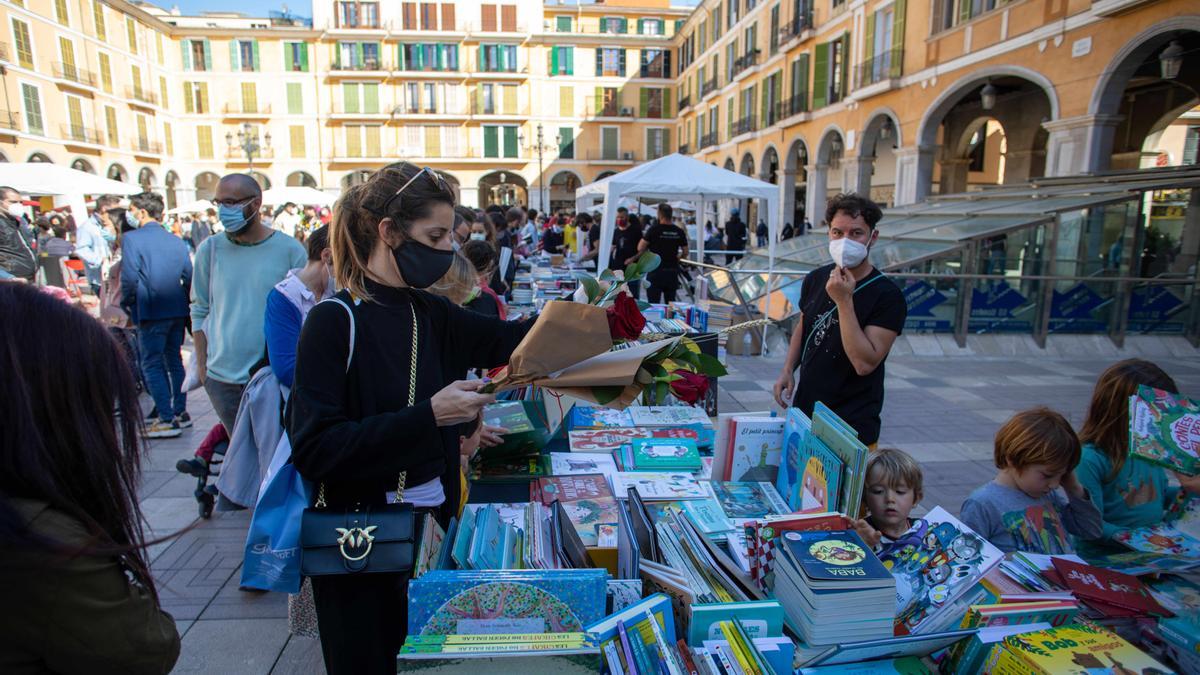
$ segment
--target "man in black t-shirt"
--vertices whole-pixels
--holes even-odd
[[[664,302],[673,302],[679,283],[679,261],[682,256],[686,256],[688,248],[686,232],[672,222],[672,208],[669,204],[663,203],[658,206],[658,222],[647,230],[638,246],[638,254],[648,249],[659,256],[661,260],[659,267],[647,275],[647,300],[652,303]]]
[[[730,265],[744,256],[741,252],[745,250],[748,233],[746,224],[740,220],[739,209],[735,207],[731,211],[731,217],[726,221],[724,229],[726,240],[726,250],[739,252],[725,255],[726,265]]]
[[[782,407],[795,406],[811,417],[816,402],[823,402],[858,432],[860,441],[870,446],[878,442],[884,391],[884,361],[904,325],[907,311],[905,298],[898,286],[873,267],[868,258],[869,248],[878,238],[876,226],[882,215],[880,208],[870,200],[852,193],[831,198],[824,218],[829,225],[830,253],[835,263],[811,271],[802,282],[800,324],[793,333],[782,372],[774,387],[775,399]],[[800,370],[799,383],[794,381],[796,367]]]
[[[617,209],[616,225],[617,229],[613,235],[613,252],[610,260],[609,267],[615,270],[622,270],[629,264],[636,260],[639,254],[639,245],[642,240],[643,232],[640,222],[636,219],[630,219],[628,211],[624,206]],[[635,300],[640,296],[640,281],[635,281],[628,284],[628,291]]]

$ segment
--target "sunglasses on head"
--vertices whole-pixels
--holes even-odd
[[[435,170],[429,167],[423,167],[391,196],[385,202],[382,208],[382,213],[390,213],[393,202],[399,198],[401,194],[419,178],[426,174],[434,184],[437,189],[448,192],[453,193],[445,179],[442,175]]]

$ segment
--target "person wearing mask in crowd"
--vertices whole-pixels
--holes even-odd
[[[290,236],[295,237],[301,220],[299,210],[296,204],[291,202],[287,202],[275,213],[273,224],[274,228]]]
[[[577,228],[587,232],[586,241],[586,249],[579,261],[598,260],[600,234],[600,225],[594,221],[590,214],[585,213],[578,213],[574,218]]]
[[[449,238],[453,222],[454,191],[440,174],[406,163],[383,169],[341,195],[330,232],[335,274],[340,292],[311,311],[301,334],[287,419],[293,450],[292,461],[302,477],[322,486],[327,508],[335,510],[382,505],[402,475],[404,501],[417,509],[417,522],[429,511],[445,526],[460,506],[459,463],[460,434],[495,396],[478,392],[484,381],[450,381],[471,367],[490,368],[506,362],[533,322],[504,322],[470,312],[424,290],[446,275],[456,259]],[[407,573],[331,574],[312,578],[323,656],[329,675],[395,673],[397,652],[407,633]]]
[[[472,241],[485,241],[496,250],[496,239],[495,230],[489,215],[485,212],[478,212],[475,220],[471,223],[470,232],[468,239]]]
[[[517,264],[515,249],[517,242],[519,228],[524,221],[525,211],[519,207],[515,206],[503,214],[497,212],[493,213],[493,221],[496,226],[496,242],[498,257],[497,269],[491,287],[500,297],[510,297],[513,283],[515,279]]]
[[[731,252],[725,255],[726,266],[742,258],[747,243],[747,226],[740,218],[740,210],[735,206],[730,212],[730,218],[726,221],[724,229],[726,241],[726,250]]]
[[[260,218],[264,225],[269,228],[275,228],[274,219],[274,215],[268,207],[265,206],[260,209]]]
[[[61,219],[55,221],[50,230],[48,237],[39,243],[39,256],[66,257],[70,256],[76,252],[76,246],[67,241],[67,232],[64,224]]]
[[[198,251],[201,244],[213,234],[213,230],[206,214],[195,217],[192,221],[190,229],[192,243],[194,251]]]
[[[26,222],[26,210],[19,192],[10,186],[0,186],[0,279],[18,279],[31,282],[37,274],[37,262],[34,250],[35,245],[33,235]]]
[[[457,205],[455,209],[456,216],[453,241],[459,248],[472,239],[472,228],[477,218],[476,212],[472,209],[463,205]]]
[[[109,221],[108,210],[118,205],[119,198],[112,195],[104,195],[96,199],[94,212],[79,225],[76,233],[75,252],[84,265],[86,276],[93,293],[99,294],[102,280],[102,265],[110,256],[109,240],[105,235],[107,229],[111,228]]]
[[[768,245],[768,228],[765,222],[761,218],[756,227],[756,243],[758,247],[764,247]]]
[[[825,217],[829,225],[829,252],[834,262],[810,272],[803,280],[799,304],[802,315],[791,337],[782,372],[774,386],[775,401],[784,407],[796,407],[810,416],[816,402],[820,400],[857,431],[859,439],[869,447],[878,441],[884,392],[884,362],[906,319],[907,307],[903,292],[870,263],[869,252],[878,237],[877,226],[883,214],[878,204],[857,194],[839,194],[828,202]]]
[[[505,213],[505,226],[503,231],[498,231],[498,240],[501,247],[508,247],[514,250],[519,243],[518,239],[520,230],[526,221],[525,215],[525,211],[519,207],[512,207]]]
[[[668,204],[662,203],[657,206],[658,223],[648,229],[638,247],[638,255],[647,250],[658,255],[661,261],[659,267],[647,275],[647,300],[651,303],[674,302],[679,284],[680,258],[686,257],[688,246],[686,232],[672,221],[672,207]]]
[[[538,219],[543,218],[543,216],[536,216],[532,213],[521,228],[519,238],[521,243],[527,252],[536,250],[543,230],[539,225]]]
[[[566,253],[576,258],[580,253],[579,244],[577,237],[577,229],[575,223],[561,214],[556,214],[555,219],[563,226],[564,242],[564,246]]]
[[[94,317],[34,288],[11,283],[0,285],[0,359],[7,369],[0,381],[0,429],[0,544],[4,552],[0,575],[5,611],[0,614],[0,673],[169,673],[179,656],[180,642],[175,619],[161,608],[150,565],[138,496],[144,450],[138,416],[138,390],[122,348]]]
[[[270,366],[281,385],[290,388],[293,382],[297,346],[302,325],[310,310],[319,302],[332,296],[335,291],[332,262],[332,251],[329,245],[328,226],[321,226],[312,232],[307,239],[307,262],[303,268],[291,270],[268,294],[266,304],[265,337]]]
[[[228,432],[232,431],[243,389],[250,376],[250,369],[264,355],[264,323],[267,295],[291,270],[305,265],[307,257],[304,247],[294,239],[269,228],[261,219],[261,187],[250,175],[234,173],[224,176],[218,184],[215,197],[225,234],[208,238],[196,253],[192,293],[191,314],[198,373],[218,417]]]
[[[557,255],[565,253],[564,243],[565,239],[563,228],[556,222],[543,234],[542,241],[542,250],[551,255]]]
[[[186,409],[187,392],[182,388],[185,374],[181,351],[189,308],[189,295],[193,271],[187,245],[164,229],[160,222],[163,210],[163,199],[154,193],[144,192],[132,197],[125,216],[137,221],[139,227],[122,238],[121,305],[137,328],[141,351],[143,373],[157,412],[157,419],[147,419],[144,434],[150,438],[176,437],[193,424]]]
[[[468,297],[463,306],[470,310],[488,316],[505,320],[507,316],[506,307],[497,294],[488,286],[488,282],[498,262],[498,258],[494,249],[483,241],[471,241],[462,247],[461,253],[472,265],[478,276],[477,292]]]
[[[616,221],[617,228],[613,235],[613,250],[609,266],[618,270],[622,270],[637,259],[644,231],[636,215],[632,219],[626,207],[618,207]],[[640,281],[633,281],[628,283],[628,291],[635,301],[640,297]]]

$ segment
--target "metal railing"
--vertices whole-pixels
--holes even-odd
[[[486,102],[482,102],[477,99],[471,99],[470,114],[475,115],[501,115],[524,116],[529,114],[528,108],[520,105],[514,108],[506,108],[501,104],[486,105]],[[425,114],[429,114],[427,110]]]
[[[756,48],[735,59],[732,65],[732,76],[735,77],[745,70],[757,64],[759,54],[761,50]]]
[[[243,102],[227,102],[223,108],[223,112],[228,115],[244,115],[265,116],[270,114],[271,110],[271,104],[262,102],[256,102],[252,105],[248,106]]]
[[[5,110],[0,110],[0,128],[12,130],[19,130],[19,116],[16,112]]]
[[[54,77],[90,87],[94,87],[96,82],[96,77],[92,72],[80,68],[74,64],[59,62],[54,62],[52,66]]]
[[[680,97],[679,102],[679,106],[681,110],[691,106],[692,102],[690,94]]]
[[[636,111],[632,107],[624,106],[618,101],[597,101],[595,96],[590,97],[585,97],[585,109],[592,112],[593,116],[598,117],[623,118],[633,119],[636,115]]]
[[[331,66],[331,70],[336,71],[363,72],[369,72],[386,71],[387,68],[381,59],[365,59],[360,62],[353,62],[343,61],[339,58],[334,60]]]
[[[894,67],[900,65],[903,60],[903,49],[898,47],[875,55],[855,66],[855,77],[856,87],[860,88],[893,78],[892,72]]]
[[[801,14],[793,18],[782,26],[779,30],[779,36],[780,46],[784,45],[793,39],[798,38],[804,31],[813,27],[813,9],[811,6],[801,7]]]
[[[778,120],[807,111],[807,92],[784,99],[775,104],[776,118]]]
[[[224,156],[227,162],[232,163],[249,163],[246,153],[241,147],[233,146],[226,148]],[[253,162],[258,162],[273,159],[275,154],[275,149],[272,147],[261,147],[253,153]]]
[[[749,115],[741,118],[734,122],[734,135],[736,136],[752,132],[757,130],[757,121],[753,115]]]
[[[162,147],[159,142],[138,138],[135,145],[135,151],[150,154],[162,154]]]
[[[102,136],[97,130],[80,125],[68,124],[61,124],[60,129],[63,139],[98,145],[102,144]]]
[[[715,77],[701,83],[701,99],[718,89],[718,79]]]
[[[158,101],[157,95],[148,89],[138,85],[126,87],[126,97],[150,105],[157,105]]]
[[[522,34],[526,32],[524,24],[519,23],[513,24],[506,24],[502,20],[485,26],[482,22],[470,22],[465,25],[466,32],[473,33],[511,33]]]
[[[598,150],[588,150],[584,159],[595,161],[636,161],[637,155],[636,151],[626,150],[612,150],[600,149]],[[579,153],[576,153],[577,157]]]
[[[714,146],[718,144],[718,135],[715,131],[701,136],[699,146],[701,149]]]

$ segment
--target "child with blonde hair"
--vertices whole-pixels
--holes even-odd
[[[879,553],[884,553],[910,538],[908,534],[915,531],[917,524],[909,518],[911,511],[923,499],[923,475],[920,465],[908,454],[896,448],[882,448],[873,452],[868,459],[863,501],[866,517],[857,521],[855,529],[863,540]]]

